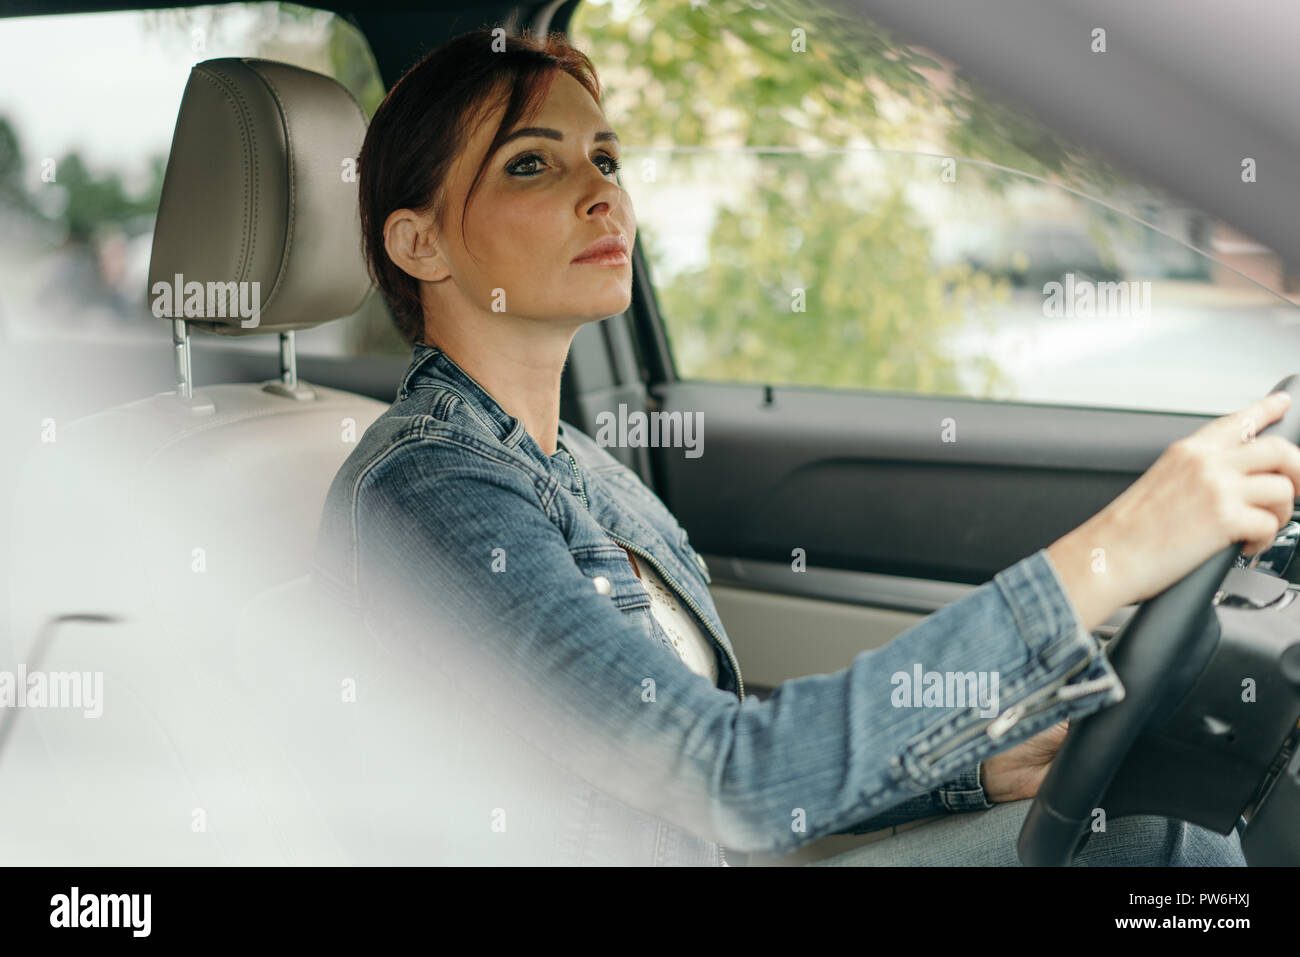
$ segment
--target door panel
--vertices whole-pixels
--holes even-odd
[[[697,414],[703,422],[703,455],[688,459],[680,449],[651,449],[651,459],[662,497],[688,530],[699,551],[790,564],[793,550],[803,548],[808,567],[857,570],[977,585],[1094,515],[1142,473],[1170,443],[1210,420],[1205,416],[1040,406],[945,397],[850,393],[828,390],[775,388],[766,403],[762,387],[676,382],[652,388],[661,409]],[[1261,395],[1274,383],[1262,382]]]
[[[721,586],[716,576],[709,590],[742,666],[747,691],[761,696],[786,680],[812,674],[828,674],[844,668],[863,650],[881,647],[922,619],[923,615],[826,600],[803,598],[748,588]]]
[[[762,698],[783,681],[810,674],[827,674],[848,666],[861,651],[882,647],[937,609],[968,594],[978,586],[903,577],[812,568],[794,577],[786,564],[726,558],[712,554],[704,556],[712,572],[711,595],[742,664],[747,690]],[[1094,632],[1103,639],[1111,638],[1137,608],[1131,604],[1118,610]]]

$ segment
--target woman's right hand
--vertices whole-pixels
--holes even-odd
[[[1245,542],[1244,554],[1253,555],[1269,547],[1282,526],[1291,519],[1300,482],[1300,446],[1278,436],[1257,437],[1259,431],[1281,418],[1289,408],[1289,395],[1279,392],[1265,397],[1232,414],[1215,419],[1192,434],[1171,444],[1150,468],[1097,515],[1050,546],[1048,550],[1086,629],[1091,631],[1119,607],[1158,595],[1233,542]]]

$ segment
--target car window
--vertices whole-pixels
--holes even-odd
[[[217,57],[248,56],[277,60],[330,75],[350,90],[370,116],[385,92],[367,42],[351,24],[331,13],[288,4],[257,3],[145,11],[5,18],[0,25],[0,179],[0,217],[11,226],[0,233],[0,337],[10,339],[52,338],[171,339],[170,324],[153,317],[147,302],[147,277],[154,223],[178,108],[192,64]],[[381,296],[373,294],[355,316],[296,333],[298,352],[342,355],[404,350]],[[278,351],[278,336],[222,337],[195,335],[198,350],[210,343],[253,350]],[[95,75],[112,76],[112,83],[92,83]]]
[[[592,58],[605,86],[605,110],[623,145],[621,181],[630,194],[677,374],[688,379],[1220,414],[1240,407],[1291,371],[1300,336],[1300,309],[1289,294],[1299,288],[1274,252],[1154,186],[1134,181],[1080,144],[1065,142],[1035,118],[988,95],[954,64],[841,7],[815,3],[669,0],[651,5],[586,0],[576,12],[568,34]]]

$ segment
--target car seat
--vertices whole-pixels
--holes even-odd
[[[156,223],[149,276],[149,301],[158,321],[171,324],[175,367],[177,388],[63,424],[24,464],[19,478],[14,548],[22,559],[12,582],[9,666],[103,673],[103,714],[91,720],[74,710],[50,709],[22,714],[1,758],[7,775],[0,838],[12,863],[254,863],[284,859],[262,797],[276,788],[306,827],[308,808],[292,780],[249,748],[262,729],[238,697],[246,684],[235,638],[241,611],[251,597],[307,575],[327,486],[362,433],[388,406],[374,399],[301,381],[296,374],[293,333],[354,313],[374,290],[361,251],[354,163],[364,137],[367,118],[353,97],[331,78],[290,65],[253,58],[220,58],[194,65],[181,100]],[[275,335],[280,338],[281,376],[270,382],[197,385],[191,373],[190,334]],[[43,645],[36,636],[57,615],[107,615],[121,620],[115,627],[73,624]],[[30,823],[56,813],[80,830],[51,845]]]

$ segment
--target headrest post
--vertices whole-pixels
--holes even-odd
[[[281,381],[285,387],[291,390],[295,389],[297,385],[295,334],[294,329],[280,333],[280,353]]]
[[[301,401],[312,401],[316,399],[316,392],[309,384],[298,381],[296,365],[295,330],[287,330],[279,334],[280,342],[280,378],[263,383],[264,391]]]
[[[191,353],[188,323],[183,319],[172,318],[172,331],[176,387],[174,392],[159,394],[172,397],[184,410],[187,414],[198,415],[206,415],[215,413],[215,405],[208,396],[201,394],[196,396],[194,390],[191,363]]]
[[[188,326],[184,319],[172,319],[172,332],[175,361],[175,371],[178,395],[182,398],[188,400],[193,398],[191,355]]]

